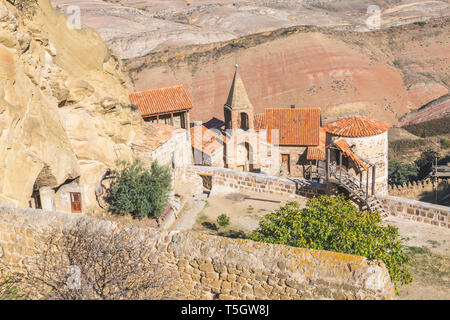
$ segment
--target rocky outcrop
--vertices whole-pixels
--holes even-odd
[[[372,21],[377,8],[382,15],[380,22],[382,29],[395,25],[425,20],[450,14],[448,1],[421,1],[399,0],[395,1],[375,0],[263,0],[167,0],[161,1],[143,0],[52,0],[53,5],[65,13],[71,5],[79,6],[83,12],[82,19],[84,23],[97,30],[104,40],[123,58],[132,59],[156,51],[164,51],[165,49],[194,44],[206,44],[234,39],[247,35],[300,25],[310,25],[360,31],[368,31],[366,20]]]
[[[58,188],[67,181],[78,179],[86,196],[83,200],[88,207],[96,207],[95,191],[105,170],[114,164],[117,159],[131,159],[134,155],[131,147],[135,140],[142,140],[144,124],[140,116],[129,103],[126,81],[120,71],[120,63],[95,32],[89,29],[73,30],[67,27],[66,18],[53,10],[49,0],[38,0],[31,14],[26,14],[9,2],[2,0],[0,4],[0,192],[0,201],[19,206],[27,206],[34,187],[39,188],[43,187]]]

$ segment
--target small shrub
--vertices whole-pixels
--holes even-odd
[[[55,228],[42,235],[42,245],[36,244],[35,249],[36,259],[31,259],[27,265],[24,280],[30,290],[30,296],[48,300],[89,300],[160,299],[165,297],[167,293],[162,293],[162,298],[157,291],[164,286],[171,287],[173,279],[167,275],[166,267],[158,262],[158,257],[146,238],[136,229],[124,229],[93,226],[89,220],[80,220],[72,227],[65,229],[61,232]]]
[[[398,292],[398,285],[411,283],[412,275],[407,266],[410,259],[405,250],[397,228],[392,226],[384,226],[379,214],[358,210],[351,201],[345,199],[341,196],[336,197],[322,196],[308,200],[306,208],[302,210],[297,202],[291,202],[272,213],[265,216],[258,229],[249,236],[251,240],[319,250],[326,250],[367,257],[368,259],[384,261],[391,278]]]
[[[217,219],[217,223],[222,227],[226,227],[230,224],[230,220],[228,216],[225,214],[220,215]]]
[[[414,24],[419,26],[422,27],[426,25],[426,22],[422,21],[418,21],[420,22],[414,22]]]
[[[0,300],[16,300],[24,298],[21,294],[21,292],[18,286],[18,285],[21,281],[21,279],[15,276],[9,276],[5,277],[1,275],[1,271],[0,274]]]
[[[204,222],[202,222],[201,225],[206,228],[213,231],[218,231],[218,229],[216,225],[216,224],[206,221]]]
[[[157,162],[153,162],[151,168],[151,172],[148,171],[139,160],[135,160],[133,163],[123,162],[118,163],[119,170],[113,171],[116,177],[107,192],[106,200],[109,205],[109,210],[114,213],[122,215],[131,214],[136,217],[152,217],[159,218],[167,207],[169,191],[171,190],[171,174],[168,168],[160,166]]]

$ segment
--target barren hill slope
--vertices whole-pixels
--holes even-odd
[[[365,33],[333,30],[314,27],[295,27],[243,37],[235,40],[207,45],[183,47],[164,52],[150,54],[145,57],[128,60],[126,66],[137,90],[168,86],[180,83],[188,88],[193,98],[195,107],[193,119],[207,121],[213,116],[222,117],[222,110],[230,85],[235,62],[239,63],[242,77],[248,91],[249,97],[258,113],[269,107],[286,107],[293,104],[299,107],[322,107],[325,121],[352,114],[372,117],[395,124],[402,115],[449,92],[450,82],[450,19],[441,18],[422,25],[412,24]]]
[[[429,1],[405,0],[239,0],[52,0],[53,5],[57,7],[63,12],[67,12],[68,5],[78,5],[82,11],[82,22],[98,31],[102,38],[123,58],[132,58],[141,56],[153,51],[162,51],[169,48],[193,44],[204,44],[235,39],[242,36],[294,26],[311,25],[359,31],[368,31],[366,21],[375,22],[374,15],[379,10],[381,17],[380,21],[382,29],[395,25],[450,15],[449,0]]]
[[[133,89],[140,90],[182,84],[188,88],[194,101],[193,120],[207,120],[214,116],[222,118],[222,109],[231,81],[234,64],[238,62],[251,100],[259,113],[266,107],[282,107],[294,104],[300,107],[321,106],[326,120],[351,114],[370,116],[394,124],[400,117],[449,92],[449,24],[450,8],[449,1],[373,0],[187,0],[52,0],[53,5],[65,13],[70,5],[80,6],[82,22],[96,29],[109,46],[126,62],[126,68],[133,82]],[[370,32],[366,22],[374,15],[372,5],[381,10],[381,30]]]

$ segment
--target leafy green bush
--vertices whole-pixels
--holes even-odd
[[[389,184],[402,184],[417,179],[417,175],[419,171],[418,165],[414,164],[405,163],[398,160],[389,160],[388,175],[388,180]]]
[[[151,168],[151,173],[143,167],[142,161],[136,160],[132,163],[124,162],[123,161],[118,163],[119,170],[114,171],[116,177],[107,192],[106,200],[109,205],[109,210],[114,213],[122,215],[131,214],[136,217],[160,217],[166,208],[168,203],[168,195],[171,189],[171,174],[168,168],[160,166],[157,162],[153,162]]]
[[[217,223],[222,227],[226,227],[230,224],[230,220],[228,216],[225,214],[220,215],[217,219]]]
[[[364,256],[370,259],[383,261],[388,269],[392,281],[395,285],[398,293],[398,285],[411,283],[412,275],[407,266],[410,258],[405,252],[397,228],[392,226],[383,226],[379,213],[374,213],[358,210],[352,203],[341,196],[336,197],[323,196],[308,200],[305,210],[300,208],[297,202],[289,203],[264,218],[260,223],[260,227],[249,236],[251,240],[312,249],[332,251],[355,255]]]

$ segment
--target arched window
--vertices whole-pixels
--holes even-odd
[[[246,113],[242,113],[240,114],[241,118],[241,124],[240,128],[243,130],[248,130],[249,128],[249,119],[247,114]]]
[[[230,110],[226,109],[225,110],[225,123],[226,129],[231,129],[232,115]]]

